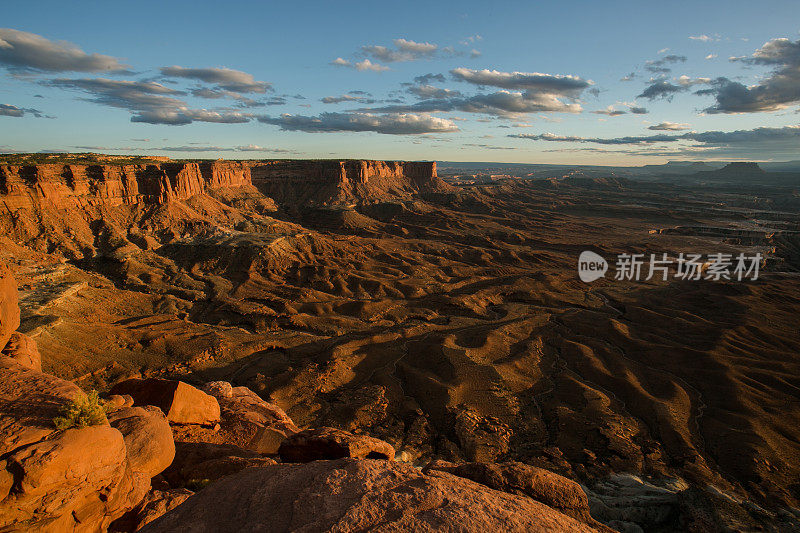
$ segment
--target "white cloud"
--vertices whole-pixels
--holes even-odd
[[[255,80],[253,75],[242,71],[225,68],[186,68],[179,66],[171,66],[160,68],[162,75],[168,77],[173,77],[192,79],[218,85],[219,88],[236,93],[264,93],[272,88],[270,83]]]
[[[309,116],[285,114],[276,117],[268,116],[262,116],[258,118],[260,122],[279,126],[282,130],[295,131],[302,131],[311,133],[332,132],[366,132],[370,131],[385,134],[404,135],[430,133],[446,133],[458,131],[458,127],[453,121],[425,114],[395,113],[378,115],[369,113],[354,112],[352,113],[322,113],[317,116]]]
[[[654,125],[648,127],[649,130],[660,131],[682,131],[690,129],[690,125],[683,123],[678,123],[665,121],[658,124]]]
[[[117,72],[126,71],[130,66],[121,63],[118,58],[95,53],[87,54],[76,45],[65,41],[53,42],[39,35],[7,28],[0,28],[0,63],[13,72]]]
[[[689,39],[692,40],[704,42],[717,41],[721,40],[718,34],[713,35],[715,36],[711,36],[704,34],[700,34],[702,35],[693,36],[689,36]]]
[[[354,68],[359,71],[368,71],[381,72],[391,70],[387,66],[371,62],[368,58],[354,64]]]

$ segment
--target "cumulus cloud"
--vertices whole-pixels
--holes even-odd
[[[218,87],[211,88],[205,87],[195,88],[190,90],[191,94],[196,97],[206,99],[217,99],[228,98],[236,100],[238,107],[261,107],[275,105],[282,105],[286,104],[286,98],[281,96],[275,96],[265,99],[256,100],[239,93],[222,89]]]
[[[748,86],[725,77],[720,77],[709,81],[710,88],[696,92],[703,95],[712,95],[717,103],[704,110],[708,113],[745,113],[774,111],[800,103],[800,40],[793,42],[785,38],[770,40],[750,56],[730,58],[735,62],[741,62],[747,64],[773,67],[772,73],[756,84]]]
[[[440,73],[437,74],[430,73],[414,77],[414,82],[421,85],[432,84],[430,83],[437,82],[444,83],[446,80],[444,75]]]
[[[658,124],[649,126],[647,129],[657,131],[681,131],[690,129],[690,124],[677,123],[666,121]]]
[[[510,134],[508,137],[540,141],[563,142],[588,143],[593,143],[610,145],[639,144],[649,144],[659,142],[672,142],[680,139],[679,137],[667,135],[633,136],[628,136],[613,138],[583,137],[577,136],[567,136],[550,133],[545,133],[541,134]]]
[[[114,80],[103,78],[90,78],[72,79],[60,78],[41,82],[45,85],[62,88],[82,90],[92,95],[90,100],[96,103],[116,107],[136,110],[147,107],[166,107],[183,105],[182,101],[173,96],[185,95],[185,92],[170,88],[155,82]]]
[[[6,116],[11,117],[20,118],[28,114],[32,115],[38,118],[42,118],[46,116],[39,110],[32,108],[20,108],[12,105],[6,104],[0,104],[0,116]]]
[[[561,100],[557,95],[514,91],[499,91],[493,93],[476,95],[468,97],[437,98],[425,100],[409,105],[397,105],[361,110],[363,111],[405,113],[421,113],[459,111],[471,113],[479,113],[500,116],[509,116],[537,112],[558,112],[579,113],[582,109],[579,103],[568,103]]]
[[[186,68],[179,66],[161,67],[161,74],[166,77],[190,79],[216,85],[222,90],[240,94],[253,93],[264,93],[272,88],[270,83],[255,80],[253,75],[245,72],[226,68]]]
[[[667,55],[657,60],[650,60],[645,63],[645,69],[652,73],[663,74],[669,73],[672,69],[666,65],[687,62],[687,56],[674,55]]]
[[[222,123],[241,123],[250,121],[252,115],[226,110],[219,111],[189,108],[184,101],[175,96],[185,96],[185,92],[169,88],[155,82],[114,80],[101,78],[66,79],[62,78],[40,82],[49,86],[82,91],[90,95],[87,100],[101,105],[130,110],[133,114],[130,121],[154,124],[183,125],[196,121]]]
[[[616,109],[612,104],[603,109],[592,111],[592,113],[597,114],[604,115],[612,117],[621,115],[626,114],[625,110]]]
[[[482,41],[483,37],[479,34],[475,34],[475,35],[470,36],[461,41],[460,40],[460,45],[467,46],[477,41]]]
[[[481,70],[462,68],[451,69],[450,74],[457,80],[483,86],[492,86],[507,89],[534,91],[551,94],[566,95],[578,97],[582,91],[589,87],[593,83],[579,77],[570,75],[554,75],[538,73],[506,72],[485,69]]]
[[[513,150],[516,148],[511,147],[497,146],[488,144],[470,143],[464,143],[461,147],[472,147],[485,149],[492,150]]]
[[[9,70],[16,73],[35,72],[120,72],[127,71],[129,66],[121,63],[119,59],[111,56],[94,53],[88,54],[74,44],[63,41],[51,41],[39,35],[8,28],[0,28],[0,65],[4,66]]]
[[[376,102],[374,100],[365,96],[360,96],[363,91],[353,91],[359,94],[359,95],[348,94],[344,95],[336,96],[328,96],[321,99],[320,101],[325,104],[335,104],[345,102],[357,102],[369,104]]]
[[[687,91],[688,87],[684,85],[675,84],[665,79],[658,79],[652,81],[636,98],[646,98],[652,101],[658,99],[664,99],[671,100],[674,95],[678,93]]]
[[[257,118],[260,122],[279,126],[282,130],[293,131],[302,131],[311,133],[328,132],[365,132],[370,131],[379,133],[401,135],[431,133],[445,133],[459,131],[454,122],[426,114],[406,114],[396,113],[380,115],[368,113],[352,112],[350,113],[322,113],[317,116],[309,116],[285,114],[278,116],[261,116]]]
[[[369,45],[361,47],[361,52],[374,59],[385,63],[413,61],[433,57],[436,53],[438,49],[438,45],[426,42],[418,42],[401,38],[392,40],[396,48],[390,48],[378,45]]]
[[[714,37],[704,34],[700,34],[702,35],[693,36],[689,36],[689,39],[692,40],[704,42],[716,41],[720,40],[718,35],[712,36]]]
[[[336,66],[350,68],[360,71],[366,71],[381,72],[389,70],[391,69],[387,66],[372,62],[368,59],[353,63],[340,57],[339,57],[330,63],[331,65]]]
[[[361,71],[366,71],[381,72],[386,71],[391,69],[387,66],[372,62],[368,59],[364,59],[363,61],[357,62],[353,65],[356,70]]]
[[[114,147],[102,146],[88,145],[90,146],[82,145],[84,146],[78,145],[80,146],[72,146],[73,149],[92,152],[105,152],[109,151],[114,152],[133,151],[137,148],[127,147]]]
[[[455,79],[480,86],[492,86],[505,89],[496,92],[466,96],[459,91],[447,89],[441,89],[424,82],[431,81],[444,81],[444,76],[429,74],[414,79],[419,84],[406,89],[422,100],[413,104],[404,104],[362,109],[358,111],[390,113],[425,113],[459,111],[500,116],[509,116],[537,112],[556,112],[579,113],[582,109],[578,100],[583,90],[590,86],[592,82],[573,76],[565,76],[534,73],[510,72],[502,72],[494,70],[475,70],[464,68],[458,68],[450,71]]]
[[[258,152],[281,153],[290,153],[290,150],[264,147],[257,145],[252,144],[240,146],[227,147],[204,145],[196,145],[178,146],[153,148],[152,150],[170,152]]]
[[[638,106],[632,105],[629,108],[630,113],[635,114],[648,114],[649,112],[646,108]]]
[[[375,45],[375,44],[361,46],[353,56],[364,59],[359,61],[338,57],[329,63],[332,65],[360,70],[379,71],[385,71],[390,69],[385,65],[389,63],[408,62],[441,57],[462,57],[467,55],[471,58],[481,57],[481,52],[473,47],[470,51],[458,50],[452,46],[439,47],[436,43],[420,42],[403,38],[393,39],[393,46]],[[466,46],[478,39],[473,36],[471,41],[465,39],[461,44]]]
[[[794,156],[800,149],[800,125],[779,127],[759,127],[751,130],[694,132],[672,135],[662,134],[643,136],[630,136],[611,138],[583,137],[558,135],[550,133],[538,134],[513,134],[508,137],[540,141],[599,144],[604,145],[626,145],[646,149],[648,155],[657,155],[649,148],[656,147],[662,143],[675,143],[678,147],[668,155],[697,152],[742,156],[751,158],[780,157]],[[630,154],[637,155],[637,151]]]
[[[407,91],[419,98],[424,99],[439,99],[454,98],[462,96],[460,91],[437,87],[430,85],[425,84],[421,85],[414,85],[407,88]]]
[[[179,108],[175,109],[162,109],[139,111],[131,117],[131,122],[155,124],[176,125],[182,125],[189,124],[195,121],[228,124],[245,123],[251,121],[252,115],[237,112],[227,111],[218,111],[202,109]]]
[[[749,130],[738,130],[729,132],[713,131],[699,133],[693,132],[682,136],[701,143],[714,144],[757,143],[784,141],[793,141],[796,148],[800,148],[800,125],[792,125],[781,127],[761,127]]]

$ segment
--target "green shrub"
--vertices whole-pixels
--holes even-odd
[[[196,492],[202,489],[210,483],[210,479],[191,479],[185,483],[185,488],[186,488],[194,492]]]
[[[104,406],[100,402],[97,390],[94,390],[87,394],[81,394],[62,407],[58,416],[53,419],[54,424],[57,429],[63,430],[75,427],[80,428],[89,426],[105,424],[107,420]]]

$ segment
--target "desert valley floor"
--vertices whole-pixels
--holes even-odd
[[[0,178],[0,257],[10,268],[20,288],[21,332],[36,340],[46,372],[102,392],[126,377],[166,377],[197,384],[221,380],[244,386],[283,408],[298,427],[330,426],[382,439],[394,446],[398,459],[421,466],[433,459],[488,462],[514,460],[549,469],[583,484],[610,508],[600,521],[614,520],[612,496],[623,494],[639,515],[623,517],[647,530],[671,530],[684,509],[715,509],[746,529],[796,520],[789,510],[800,504],[800,237],[800,197],[780,187],[712,187],[574,176],[563,179],[505,180],[489,184],[449,184],[418,169],[362,169],[356,180],[345,170],[332,182],[325,170],[313,170],[319,178],[284,183],[256,165],[201,162],[195,187],[188,163],[179,168],[163,164],[162,190],[129,191],[124,169],[62,165],[4,166]],[[767,260],[757,281],[614,280],[612,274],[590,284],[577,279],[577,257],[588,249],[610,260],[622,253],[763,253]]]

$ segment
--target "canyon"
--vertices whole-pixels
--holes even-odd
[[[423,491],[458,499],[471,490],[478,495],[463,508],[505,511],[520,504],[534,513],[541,501],[511,489],[510,476],[558,475],[587,498],[581,526],[570,522],[576,516],[549,515],[555,523],[603,530],[692,531],[798,527],[800,343],[794,319],[800,311],[799,204],[794,189],[760,188],[757,204],[751,191],[572,174],[562,179],[502,179],[489,184],[443,181],[434,162],[338,161],[120,161],[87,164],[72,161],[0,165],[0,256],[18,285],[19,324],[10,330],[34,340],[47,378],[110,398],[113,387],[136,380],[180,381],[218,399],[221,429],[169,421],[176,449],[172,469],[152,476],[151,488],[122,493],[166,511],[165,491],[185,502],[147,527],[166,531],[182,521],[225,514],[213,501],[241,498],[245,487],[265,484],[292,495],[288,501],[248,499],[250,518],[308,497],[295,484],[335,474],[342,485],[320,487],[337,509],[351,508],[335,494],[355,495],[355,485],[392,475],[403,482],[380,505],[396,505],[407,488],[415,520],[464,520],[434,505],[426,511]],[[604,278],[588,285],[577,279],[576,260],[584,249],[610,260],[623,253],[762,253],[765,259],[757,281]],[[343,431],[374,452],[392,447],[395,462],[351,455],[302,468],[280,456],[277,444],[306,442],[289,434],[304,430],[303,438],[326,443]],[[256,448],[224,463],[257,465],[257,473],[238,473],[198,490],[190,458],[200,454],[199,444]],[[135,505],[119,505],[101,515],[107,526]],[[325,523],[325,516],[305,516],[285,528]],[[121,471],[112,473],[118,485],[131,477]],[[547,526],[520,522],[518,530]],[[48,439],[63,438],[51,427]]]

